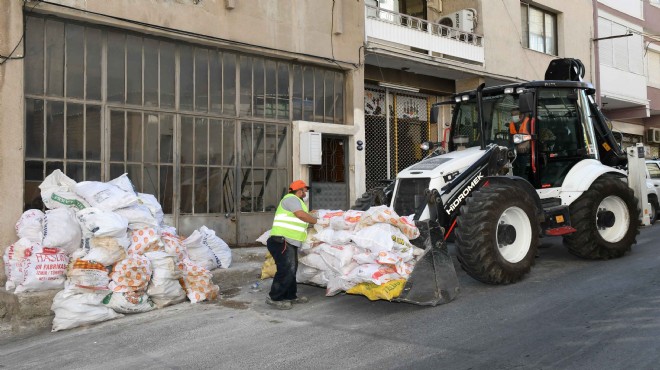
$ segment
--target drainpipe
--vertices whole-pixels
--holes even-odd
[[[598,0],[592,0],[593,12],[593,25],[594,33],[591,43],[593,47],[594,69],[594,83],[596,91],[595,96],[596,100],[596,104],[601,108],[601,99],[600,76],[599,47],[599,43],[593,40],[598,37]]]

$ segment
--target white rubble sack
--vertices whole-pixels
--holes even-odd
[[[23,274],[23,280],[16,288],[15,293],[29,292],[56,289],[61,289],[64,285],[66,272],[69,259],[63,250],[59,248],[55,248],[43,247],[36,244],[25,250],[25,257],[21,263]]]
[[[97,237],[126,237],[126,230],[128,227],[128,220],[119,214],[93,207],[89,207],[79,211],[76,214],[83,231],[83,236],[88,237],[94,236]]]
[[[59,208],[46,211],[43,224],[43,241],[42,243],[44,247],[54,247],[61,248],[69,255],[81,247],[82,243],[82,233],[81,228],[76,218],[73,210],[66,208]]]
[[[90,206],[88,202],[82,197],[76,194],[74,189],[76,184],[74,180],[68,177],[58,169],[47,176],[39,186],[43,203],[48,209],[63,208],[70,208],[83,209]]]
[[[82,197],[91,205],[107,211],[114,211],[115,209],[128,207],[137,203],[138,199],[136,194],[127,192],[112,184],[94,181],[85,181],[76,184],[74,188],[76,193]]]
[[[15,228],[18,238],[26,238],[33,242],[41,243],[43,239],[43,221],[45,214],[41,210],[35,209],[30,209],[23,213],[15,225]]]
[[[137,230],[146,228],[150,228],[159,229],[159,223],[153,215],[147,206],[139,204],[135,204],[128,207],[120,208],[114,210],[114,212],[120,215],[128,220],[128,227],[133,230]]]
[[[152,273],[152,278],[148,285],[147,294],[158,308],[182,302],[186,299],[186,293],[178,280],[183,276],[177,265],[177,257],[161,251],[155,252],[148,252],[144,255],[151,261]]]
[[[146,293],[137,291],[139,292],[114,292],[107,295],[102,302],[108,307],[117,312],[126,314],[147,312],[156,308],[153,302],[151,301]]]
[[[118,318],[124,316],[103,305],[102,302],[108,291],[102,291],[85,293],[70,289],[66,289],[57,293],[54,298],[51,309],[55,314],[53,321],[52,332],[68,329]]]
[[[127,241],[127,238],[121,239],[106,237],[101,237],[99,238],[93,238],[89,240],[90,248],[89,252],[83,257],[80,258],[86,261],[91,261],[99,263],[105,266],[110,266],[128,257],[125,251],[126,247],[121,245],[119,241]]]
[[[24,276],[22,262],[25,257],[25,251],[34,245],[39,246],[41,244],[33,242],[26,238],[22,238],[5,249],[3,256],[6,278],[7,276],[6,289],[7,291],[11,291],[23,282]]]

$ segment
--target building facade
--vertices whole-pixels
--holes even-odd
[[[364,151],[351,150],[363,136],[363,69],[360,64],[363,41],[364,4],[349,1],[193,0],[129,1],[75,0],[39,1],[1,0],[0,25],[0,188],[4,200],[0,220],[0,244],[4,247],[15,241],[14,224],[24,209],[42,207],[38,185],[56,168],[77,181],[108,181],[126,172],[138,191],[156,195],[163,208],[168,222],[185,235],[205,224],[232,245],[250,244],[270,226],[275,208],[293,178],[301,178],[326,192],[312,197],[312,208],[326,208],[330,205],[345,208],[364,188]],[[301,162],[300,134],[311,131],[322,133],[322,160],[312,165]]]
[[[424,154],[418,147],[425,140],[442,141],[444,129],[449,125],[450,108],[445,108],[438,122],[431,122],[429,112],[431,104],[446,99],[449,94],[476,88],[482,82],[489,86],[513,82],[543,79],[546,68],[551,60],[560,57],[577,58],[583,61],[587,69],[586,80],[594,81],[591,40],[594,36],[592,0],[565,1],[547,0],[530,2],[517,0],[490,1],[468,0],[366,0],[365,31],[367,37],[365,51],[365,95],[366,187],[370,188],[378,186],[381,179],[393,178],[397,172],[421,159]]]
[[[621,134],[623,146],[629,146],[643,141],[647,149],[647,158],[657,158],[660,154],[660,1],[655,0],[635,0],[623,2],[619,1],[600,0],[596,2],[597,8],[597,36],[595,42],[596,50],[595,57],[599,72],[599,84],[597,84],[604,113],[612,120],[613,129]]]

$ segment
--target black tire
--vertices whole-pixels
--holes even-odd
[[[658,200],[655,198],[651,198],[650,196],[649,201],[649,202],[651,206],[650,220],[650,224],[653,225],[657,220],[657,214],[659,209]]]
[[[381,187],[371,189],[364,193],[361,197],[357,199],[355,203],[350,209],[356,210],[360,210],[364,211],[368,210],[371,206],[389,205],[388,201],[383,188]]]
[[[603,175],[594,181],[588,190],[583,193],[569,208],[572,225],[577,231],[564,237],[564,243],[570,253],[582,258],[591,259],[608,259],[622,257],[636,241],[636,236],[639,231],[639,218],[640,212],[633,192],[622,179],[611,175]],[[611,215],[606,215],[607,210]]]
[[[539,223],[536,215],[535,202],[531,195],[513,183],[492,183],[491,185],[475,191],[460,210],[455,231],[456,237],[457,256],[462,268],[472,277],[482,282],[492,284],[508,284],[517,282],[531,270],[537,251],[539,240]],[[502,236],[504,230],[512,228],[516,231],[507,238]],[[517,216],[512,219],[508,217],[513,214]]]

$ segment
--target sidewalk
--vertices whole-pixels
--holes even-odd
[[[17,294],[7,292],[3,286],[0,290],[0,337],[5,337],[12,334],[26,333],[46,328],[50,328],[54,315],[50,309],[52,301],[58,290],[54,290]],[[227,269],[216,269],[212,271],[214,283],[218,285],[221,292],[243,287],[258,281],[261,273],[261,267],[264,261],[267,251],[266,247],[232,248],[232,265]],[[190,303],[186,300],[183,304]],[[139,316],[140,314],[130,316]]]

